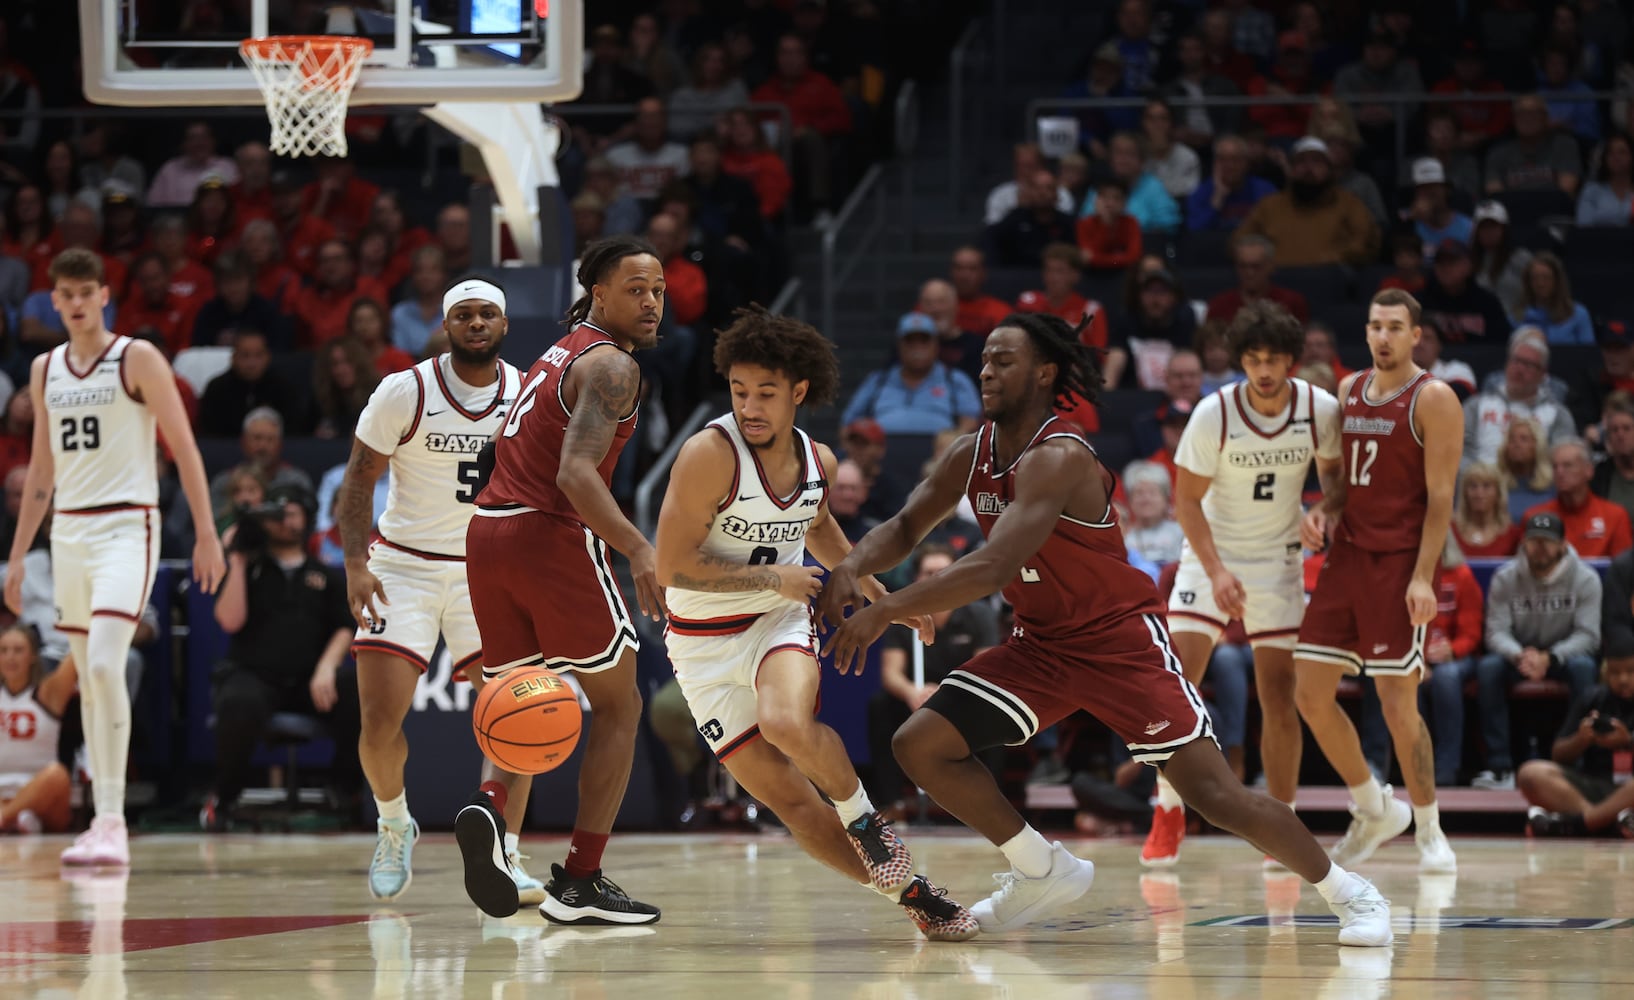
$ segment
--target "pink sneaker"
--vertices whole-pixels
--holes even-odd
[[[64,865],[106,865],[129,866],[128,834],[124,818],[115,816],[99,816],[94,819],[89,830],[79,836],[71,846],[63,851],[60,859]]]

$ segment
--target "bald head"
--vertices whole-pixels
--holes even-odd
[[[958,297],[956,289],[950,282],[940,279],[932,279],[922,284],[916,310],[931,317],[940,332],[946,334],[955,330],[958,310]]]

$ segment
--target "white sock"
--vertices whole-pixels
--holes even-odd
[[[1156,795],[1158,807],[1168,809],[1183,808],[1183,802],[1177,791],[1173,787],[1160,773],[1156,781]]]
[[[1378,816],[1384,811],[1386,804],[1382,786],[1374,779],[1370,778],[1365,783],[1348,787],[1351,796],[1360,811],[1366,816]]]
[[[1355,893],[1355,886],[1349,877],[1349,873],[1336,864],[1332,864],[1326,876],[1313,885],[1325,901],[1336,904],[1345,902]]]
[[[410,813],[406,804],[406,789],[397,796],[388,800],[383,800],[377,797],[374,799],[380,818],[384,820],[406,823],[410,818]]]
[[[1416,833],[1426,836],[1439,831],[1439,811],[1437,802],[1433,802],[1428,805],[1420,806],[1416,804],[1412,806]]]
[[[846,799],[834,801],[834,805],[843,823],[848,826],[856,820],[873,812],[874,808],[859,780],[855,791]]]
[[[1048,875],[1053,865],[1053,846],[1036,830],[1027,824],[1020,832],[999,847],[1016,871],[1026,878],[1040,878]]]
[[[505,851],[507,855],[519,854],[519,834],[508,832],[504,836]]]

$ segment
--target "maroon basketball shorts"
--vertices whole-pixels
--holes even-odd
[[[1349,541],[1335,539],[1325,559],[1301,625],[1295,659],[1341,666],[1350,675],[1365,673],[1374,676],[1409,676],[1424,669],[1423,647],[1427,628],[1411,624],[1405,597],[1417,560],[1416,550],[1381,553],[1365,551]]]
[[[481,636],[485,673],[490,676],[519,665],[538,663],[557,671],[600,672],[616,665],[625,651],[639,649],[638,637],[614,575],[607,546],[584,525],[571,519],[531,510],[502,516],[473,515],[468,530],[466,564],[472,607]]]
[[[944,679],[928,705],[954,723],[976,751],[998,743],[1018,745],[1077,710],[1085,710],[1110,727],[1124,741],[1135,760],[1158,765],[1183,746],[1213,733],[1201,695],[1185,678],[1162,616],[1148,613],[1129,618],[1094,635],[1065,641],[1023,635],[983,652]]]

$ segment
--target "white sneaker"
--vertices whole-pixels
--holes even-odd
[[[544,884],[526,871],[522,863],[528,857],[511,850],[507,855],[513,880],[517,888],[519,905],[537,905],[543,903],[546,895]]]
[[[1373,817],[1364,813],[1353,803],[1349,808],[1354,818],[1347,832],[1335,846],[1330,856],[1334,863],[1348,869],[1366,861],[1381,845],[1405,832],[1412,822],[1412,810],[1408,803],[1394,797],[1392,787],[1387,784],[1381,786],[1386,808],[1379,814]]]
[[[1384,947],[1390,945],[1393,939],[1389,901],[1383,898],[1371,882],[1352,872],[1348,875],[1352,881],[1353,893],[1345,902],[1328,904],[1340,921],[1339,941],[1341,945],[1364,947]]]
[[[25,809],[20,811],[15,819],[16,828],[19,833],[27,835],[40,834],[43,830],[43,822],[34,811]]]
[[[1415,833],[1415,840],[1420,853],[1419,872],[1425,874],[1456,874],[1457,868],[1456,856],[1443,832],[1438,828],[1428,831],[1420,830]]]
[[[1512,790],[1516,789],[1515,775],[1513,770],[1495,771],[1489,769],[1481,772],[1472,779],[1470,787],[1486,790]]]
[[[73,844],[62,852],[61,863],[69,865],[129,865],[128,831],[123,816],[99,816],[94,818],[90,829],[78,837]]]
[[[381,818],[377,820],[377,844],[368,870],[368,881],[371,894],[375,899],[385,901],[394,900],[405,892],[412,881],[412,863],[413,849],[419,835],[419,829],[415,820],[389,820]]]
[[[1067,852],[1060,842],[1054,842],[1051,868],[1047,876],[1028,878],[1013,870],[993,876],[1000,886],[995,893],[969,907],[982,931],[991,934],[1014,929],[1064,909],[1087,893],[1094,879],[1094,865]]]

